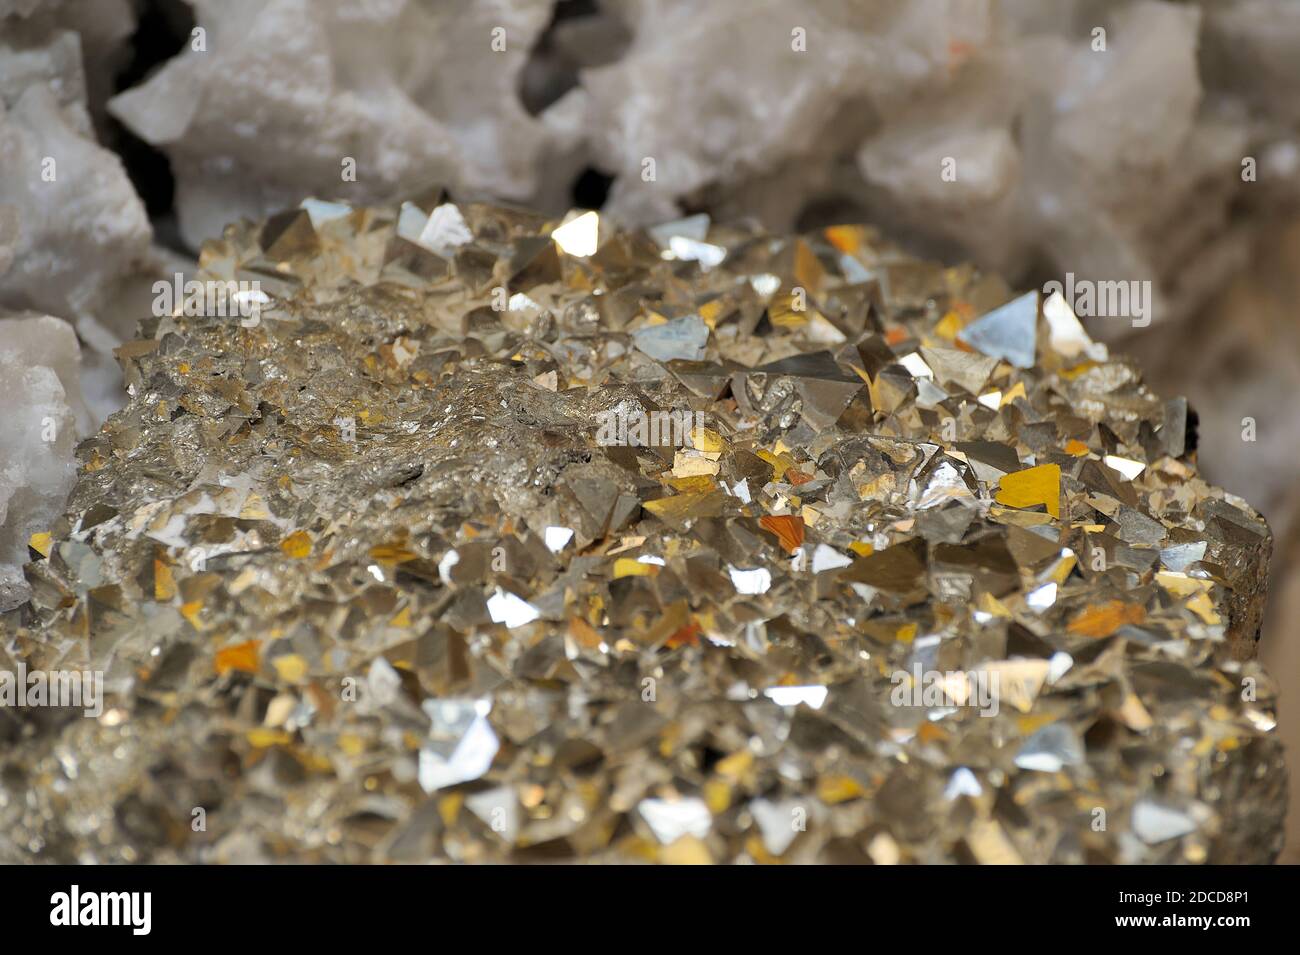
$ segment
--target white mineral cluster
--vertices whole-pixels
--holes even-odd
[[[186,240],[195,246],[241,216],[257,220],[313,195],[371,202],[440,181],[461,192],[525,201],[537,193],[547,151],[557,136],[522,108],[517,81],[530,50],[551,18],[550,2],[416,3],[396,0],[194,0],[197,27],[182,52],[145,83],[112,99],[109,110],[133,131],[168,154],[177,178],[180,224]]]
[[[661,219],[687,207],[729,215],[758,214],[772,228],[788,228],[807,216],[865,217],[933,252],[964,257],[1020,280],[1036,269],[1094,280],[1150,280],[1158,299],[1157,316],[1169,320],[1200,303],[1247,258],[1249,236],[1233,207],[1272,204],[1280,193],[1296,193],[1300,11],[1282,0],[1248,0],[1212,4],[1059,0],[888,0],[862,4],[823,0],[793,5],[774,0],[719,0],[702,13],[677,0],[617,3],[634,37],[626,57],[583,75],[592,161],[616,175],[608,211],[633,220]],[[645,160],[654,159],[655,178],[643,175]],[[1211,64],[1197,58],[1202,47],[1215,53]],[[1099,332],[1123,333],[1120,322]]]
[[[84,13],[83,4],[53,5],[53,11],[26,2],[17,11],[35,10],[30,20],[14,15],[0,24],[0,178],[0,307],[41,311],[70,321],[87,350],[87,364],[92,370],[93,415],[82,423],[89,429],[121,403],[120,377],[110,351],[133,334],[139,315],[123,308],[131,290],[159,269],[151,247],[152,231],[144,209],[118,157],[98,143],[89,112],[80,33],[54,27],[54,16]]]
[[[30,535],[47,531],[63,511],[65,500],[74,482],[76,472],[73,454],[78,427],[84,432],[91,421],[79,389],[79,346],[71,325],[52,316],[0,315],[0,382],[4,382],[4,412],[0,417],[0,612],[11,609],[26,600],[30,592],[22,572]]]
[[[111,90],[114,75],[126,60],[127,42],[136,28],[136,12],[133,0],[0,0],[0,22],[0,34],[26,32],[29,37],[67,31],[75,33],[79,40],[91,113],[99,118]]]

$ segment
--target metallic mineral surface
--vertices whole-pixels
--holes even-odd
[[[79,449],[79,476],[64,518],[29,542],[31,603],[0,618],[0,671],[103,673],[99,712],[56,706],[0,707],[0,861],[219,862],[1242,862],[1271,860],[1280,845],[1285,781],[1271,682],[1253,660],[1271,535],[1250,506],[1197,476],[1193,414],[1145,389],[1137,369],[1093,342],[1060,296],[1017,295],[996,277],[911,259],[857,225],[783,239],[694,217],[641,232],[609,234],[594,212],[552,222],[526,212],[450,201],[437,190],[392,209],[309,201],[262,224],[233,226],[201,253],[206,295],[141,324],[140,337],[118,350],[133,400]]]

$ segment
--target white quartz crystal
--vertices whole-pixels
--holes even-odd
[[[148,260],[151,230],[145,211],[116,155],[97,144],[86,104],[78,35],[59,31],[38,47],[17,44],[18,32],[0,39],[0,191],[0,208],[7,208],[15,224],[9,267],[0,276],[0,304],[38,309],[73,320],[97,314],[124,278]]]
[[[755,214],[777,230],[812,220],[871,220],[939,256],[970,259],[1019,281],[1035,266],[1082,279],[1151,281],[1156,321],[1176,322],[1241,265],[1247,248],[1229,213],[1235,203],[1263,209],[1267,196],[1300,194],[1300,75],[1294,67],[1300,15],[1277,0],[1194,4],[1147,0],[1110,4],[1058,0],[885,0],[868,4],[815,0],[795,5],[772,0],[716,0],[704,8],[677,0],[610,3],[634,37],[625,56],[581,74],[592,161],[616,177],[606,212],[625,222],[650,223],[703,207],[720,219]],[[1128,321],[1100,319],[1090,332],[1111,339],[1132,334]],[[1268,186],[1242,181],[1241,162],[1257,152]]]
[[[81,100],[89,99],[90,108],[98,123],[102,117],[103,108],[112,89],[114,77],[129,57],[128,42],[136,27],[136,10],[132,0],[0,0],[0,22],[0,31],[25,43],[48,35],[65,31],[75,34],[80,42],[79,67],[88,79]]]
[[[109,110],[136,133],[168,154],[177,178],[180,224],[186,240],[196,246],[236,217],[260,218],[312,196],[372,202],[437,181],[462,191],[526,201],[534,192],[545,146],[554,136],[546,125],[523,110],[516,88],[519,74],[534,42],[550,19],[550,3],[523,0],[446,4],[382,0],[198,0],[193,4],[197,23],[205,31],[200,50],[194,41],[143,84],[113,98]]]
[[[151,247],[152,231],[143,206],[116,155],[98,144],[89,111],[79,34],[49,26],[50,16],[40,17],[42,7],[32,19],[4,21],[8,29],[0,30],[0,170],[0,307],[38,310],[74,323],[92,366],[103,369],[92,405],[96,422],[123,403],[119,377],[111,349],[134,335],[136,322],[145,313],[124,303],[126,292],[158,270],[158,257]],[[70,4],[53,10],[69,15],[83,7]]]
[[[72,326],[52,316],[0,316],[0,378],[4,392],[4,414],[0,416],[0,610],[8,610],[25,600],[29,590],[22,573],[30,534],[47,531],[60,514],[75,477],[74,451],[79,421],[89,422],[78,384],[79,348]]]

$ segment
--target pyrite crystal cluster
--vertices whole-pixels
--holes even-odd
[[[258,283],[267,302],[256,318],[175,313],[143,322],[140,337],[119,349],[133,400],[79,449],[80,473],[64,519],[30,541],[32,602],[5,625],[0,668],[103,670],[103,712],[0,709],[0,858],[68,861],[1240,862],[1270,860],[1280,844],[1284,781],[1272,686],[1253,659],[1271,536],[1255,511],[1198,476],[1187,405],[1151,395],[1134,368],[1093,343],[1061,297],[1016,296],[997,278],[911,259],[855,225],[784,239],[695,217],[644,232],[609,234],[592,212],[563,222],[429,194],[393,210],[308,202],[261,225],[236,225],[202,250],[202,279]]]

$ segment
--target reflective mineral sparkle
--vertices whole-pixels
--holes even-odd
[[[80,473],[65,518],[33,537],[26,573],[35,597],[0,623],[0,667],[102,669],[107,699],[98,720],[59,710],[0,711],[0,860],[100,861],[1239,862],[1271,859],[1280,843],[1284,780],[1272,685],[1254,660],[1271,536],[1253,509],[1199,477],[1190,409],[1149,393],[1135,367],[1093,343],[1064,301],[1017,294],[994,276],[913,260],[856,225],[782,239],[693,217],[640,233],[616,233],[591,212],[558,219],[455,201],[438,191],[386,209],[310,201],[261,225],[238,224],[202,249],[203,278],[261,283],[260,321],[178,315],[148,320],[119,352],[133,401],[79,448]],[[689,429],[627,429],[657,438],[633,447],[597,441],[604,411],[626,416],[691,415]],[[951,698],[904,693],[919,673]],[[974,705],[991,685],[999,706]]]

